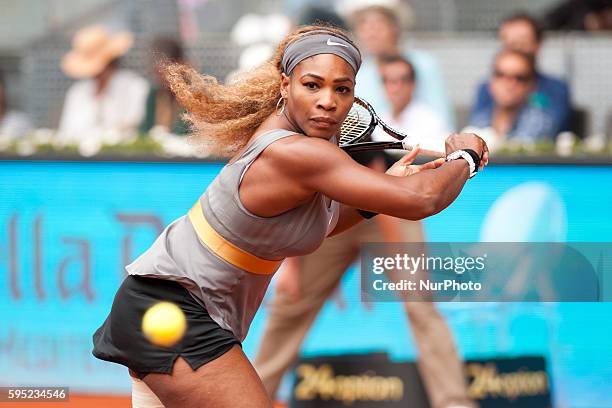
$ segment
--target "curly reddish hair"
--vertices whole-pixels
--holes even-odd
[[[219,83],[213,76],[199,73],[191,67],[183,64],[166,63],[161,70],[177,100],[187,111],[185,117],[192,128],[191,141],[212,154],[222,157],[233,155],[243,147],[263,121],[273,113],[280,97],[281,70],[281,62],[284,50],[288,44],[302,37],[323,32],[342,38],[351,43],[353,42],[344,30],[331,26],[311,26],[301,26],[285,37],[278,46],[272,61],[240,75],[230,84]]]

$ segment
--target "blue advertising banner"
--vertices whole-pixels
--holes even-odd
[[[130,382],[124,367],[99,361],[91,357],[91,335],[107,316],[116,288],[125,275],[123,266],[147,248],[164,226],[187,211],[223,166],[216,163],[134,163],[1,161],[0,166],[0,344],[0,385],[67,386],[82,392],[129,393]],[[612,199],[612,167],[600,166],[492,166],[469,182],[459,199],[445,211],[425,221],[427,240],[443,242],[612,242],[612,219],[609,215]],[[463,355],[472,358],[534,354],[545,355],[554,380],[552,386],[554,402],[560,405],[591,408],[611,406],[612,355],[610,349],[612,304],[606,303],[558,304],[476,303],[472,304],[440,304]],[[360,302],[359,277],[354,268],[346,274],[339,292],[327,303],[304,344],[304,355],[378,351],[388,352],[393,360],[413,359],[416,354],[400,304]],[[266,316],[265,304],[256,317],[243,348],[251,358],[255,353]]]

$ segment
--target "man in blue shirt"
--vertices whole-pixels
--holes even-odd
[[[560,79],[536,71],[535,78],[535,87],[529,98],[529,109],[544,110],[552,119],[552,137],[563,131],[568,130],[570,125],[571,105],[568,85]],[[500,26],[498,34],[503,49],[515,50],[531,55],[536,59],[542,42],[543,34],[538,22],[530,16],[525,14],[517,14],[504,20]],[[490,83],[486,82],[479,86],[476,100],[472,110],[470,124],[474,124],[477,117],[482,117],[484,112],[493,110],[494,101],[490,91]]]
[[[556,130],[553,117],[548,111],[532,103],[529,99],[535,88],[535,64],[532,55],[509,49],[500,52],[495,58],[492,76],[488,86],[493,102],[491,106],[486,106],[472,115],[470,126],[490,129],[494,132],[489,136],[493,146],[497,142],[511,141],[526,144],[539,141],[550,140],[556,135]]]

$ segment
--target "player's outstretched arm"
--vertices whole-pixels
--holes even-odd
[[[469,166],[466,160],[455,160],[442,164],[438,168],[424,170],[408,177],[399,177],[376,172],[353,161],[346,153],[324,140],[313,138],[303,138],[284,149],[277,149],[274,155],[275,165],[284,170],[286,177],[306,191],[320,192],[333,199],[348,206],[411,220],[418,220],[437,213],[447,207],[459,194],[469,175]],[[447,142],[447,152],[457,150],[456,147],[472,149],[484,158],[487,146],[476,134],[452,135]]]
[[[418,145],[415,149],[407,153],[390,168],[386,172],[386,174],[401,177],[406,177],[417,173],[424,170],[438,168],[444,163],[445,159],[439,159],[431,161],[421,165],[413,165],[412,163],[420,151]],[[328,236],[332,236],[342,232],[365,220],[364,215],[355,208],[342,204],[340,208],[339,218],[335,228]],[[389,233],[388,241],[397,241],[398,233],[396,221],[390,221],[396,219],[393,217],[383,216],[388,221],[382,221],[381,228]],[[381,173],[385,173],[384,160],[382,163],[374,162],[368,167]]]

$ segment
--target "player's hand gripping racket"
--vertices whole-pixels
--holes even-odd
[[[398,149],[410,151],[415,148],[408,140],[408,136],[390,127],[379,118],[371,105],[367,101],[355,96],[353,105],[346,118],[341,126],[340,133],[339,147],[349,153],[366,151],[390,149]],[[370,135],[378,125],[388,134],[398,140],[397,142],[390,141],[372,142],[361,142]],[[431,150],[420,149],[420,154],[435,157],[446,157],[445,153]]]

